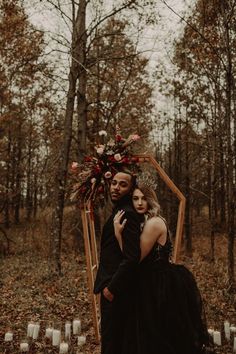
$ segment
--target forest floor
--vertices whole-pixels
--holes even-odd
[[[0,258],[0,354],[7,353],[12,354],[19,353],[19,343],[26,337],[27,325],[32,320],[41,323],[39,338],[31,344],[31,353],[59,353],[58,347],[52,347],[51,342],[45,340],[45,329],[52,320],[63,327],[66,321],[70,321],[79,316],[82,324],[82,335],[86,336],[86,343],[81,352],[85,354],[98,354],[100,350],[99,345],[95,341],[91,311],[90,301],[88,293],[86,269],[82,241],[75,243],[72,235],[68,233],[63,239],[62,248],[62,277],[52,276],[48,260],[48,250],[49,246],[47,224],[36,222],[27,227],[21,225],[13,229],[9,235],[13,241],[10,254]],[[222,346],[216,348],[216,354],[232,354],[233,338],[228,342],[224,339],[223,330],[224,321],[228,320],[231,324],[236,324],[236,294],[229,294],[227,290],[227,239],[225,235],[216,235],[215,262],[211,262],[209,257],[210,239],[204,231],[204,235],[199,234],[193,238],[193,253],[192,257],[181,256],[181,263],[185,264],[195,275],[204,300],[206,315],[209,327],[222,332]],[[12,343],[4,343],[4,334],[9,330],[13,331],[14,339]],[[70,347],[70,353],[76,354],[80,352],[76,345],[76,341],[73,336]]]

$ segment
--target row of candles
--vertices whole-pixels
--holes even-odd
[[[230,341],[231,336],[231,332],[233,336],[233,351],[236,352],[236,326],[232,325],[231,326],[229,321],[225,321],[224,324],[224,334],[227,341]],[[212,336],[213,340],[213,343],[219,346],[223,345],[222,344],[221,332],[220,331],[216,331],[213,329],[208,329],[208,333]]]
[[[55,329],[50,323],[50,326],[46,328],[45,333],[45,338],[52,340],[52,346],[59,346],[59,353],[64,354],[68,353],[69,349],[69,342],[71,338],[72,334],[77,337],[77,343],[78,347],[83,346],[86,342],[86,337],[81,335],[81,319],[74,319],[72,323],[68,321],[65,324],[65,328],[64,339],[62,342],[61,339],[62,335],[61,330],[57,325]],[[236,352],[236,326],[230,325],[229,321],[224,321],[224,328],[225,338],[229,341],[232,333],[234,337],[233,340],[233,351]],[[33,340],[37,340],[39,335],[40,329],[40,324],[36,323],[30,322],[27,328],[27,337]],[[221,346],[222,342],[221,337],[221,332],[213,329],[208,329],[209,334],[212,336],[214,344]],[[29,352],[29,344],[27,340],[20,342],[20,352]],[[5,333],[4,342],[9,342],[13,341],[13,333],[9,331],[10,332]]]
[[[52,341],[52,346],[59,346],[59,353],[64,354],[68,353],[69,349],[69,343],[72,335],[77,336],[77,343],[78,347],[82,347],[86,342],[86,337],[81,335],[81,319],[74,319],[72,323],[69,321],[66,322],[65,325],[64,339],[62,341],[62,332],[60,326],[53,326],[50,322],[50,325],[46,328],[45,333],[45,338]],[[20,344],[20,352],[29,352],[29,340],[37,340],[39,336],[40,330],[40,323],[29,322],[27,328],[27,339],[23,340]],[[13,332],[9,331],[5,333],[4,342],[13,342]]]

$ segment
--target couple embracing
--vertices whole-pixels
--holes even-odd
[[[192,273],[182,265],[171,264],[170,259],[172,246],[165,220],[160,215],[160,207],[154,190],[145,184],[137,184],[134,176],[128,171],[123,171],[115,174],[110,184],[110,194],[113,205],[113,212],[104,226],[101,240],[100,261],[93,292],[101,294],[101,354],[197,354],[204,353],[205,347],[209,344],[208,334],[203,311],[201,296]]]

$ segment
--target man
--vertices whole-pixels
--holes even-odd
[[[132,193],[135,186],[134,179],[128,172],[118,172],[113,178],[111,183],[110,190],[111,199],[114,205],[112,214],[104,226],[101,241],[100,262],[94,287],[94,294],[101,293],[101,354],[130,354],[128,348],[129,344],[125,342],[125,332],[127,329],[126,322],[132,314],[134,303],[133,299],[140,256],[140,244],[139,240],[141,231],[141,224],[143,216],[138,215],[133,208],[132,203]],[[117,211],[121,209],[125,211],[125,217],[127,220],[122,234],[123,240],[123,248],[122,253],[114,233],[113,219]]]

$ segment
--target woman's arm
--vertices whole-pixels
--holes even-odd
[[[167,230],[166,225],[162,218],[158,217],[153,217],[146,222],[140,237],[140,241],[141,255],[140,261],[142,261],[149,253],[153,247],[156,242],[158,242],[163,245],[165,244],[167,235]],[[123,250],[122,237],[122,232],[126,223],[126,219],[124,219],[121,224],[121,220],[124,215],[124,211],[121,210],[115,215],[114,220],[114,225],[115,235],[118,241],[121,250]]]
[[[123,249],[122,236],[122,232],[124,228],[125,224],[127,220],[128,219],[124,219],[121,223],[122,216],[123,217],[125,212],[123,210],[119,210],[121,211],[118,211],[113,220],[115,235],[122,251]]]

